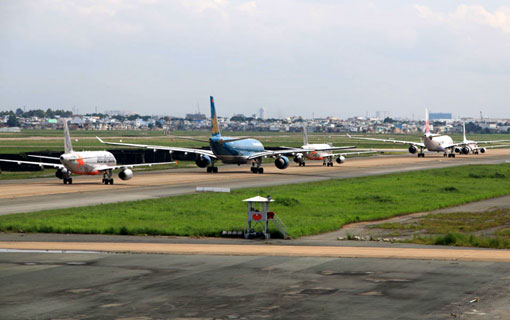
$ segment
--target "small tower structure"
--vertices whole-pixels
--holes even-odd
[[[289,238],[287,228],[274,212],[269,211],[269,203],[274,202],[269,195],[267,198],[256,196],[242,201],[246,202],[248,211],[247,216],[247,226],[244,234],[246,239],[258,237],[260,234],[266,239],[270,239],[269,226],[269,221],[272,221],[285,238]],[[257,226],[261,226],[262,231],[256,231]]]

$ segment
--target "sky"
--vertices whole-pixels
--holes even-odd
[[[423,118],[425,107],[434,112],[451,112],[455,117],[484,116],[510,118],[510,1],[459,1],[445,0],[423,1],[261,0],[168,0],[104,0],[98,1],[76,0],[0,1],[0,110],[47,108],[78,109],[80,113],[111,110],[125,110],[146,114],[182,116],[199,110],[209,114],[209,96],[214,95],[219,116],[230,116],[236,113],[254,114],[263,106],[268,116],[341,117],[375,115],[376,111],[387,111],[393,117]]]

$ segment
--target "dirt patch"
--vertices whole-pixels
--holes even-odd
[[[361,222],[349,224],[338,230],[333,232],[300,238],[304,240],[334,240],[340,238],[346,239],[356,237],[367,240],[380,238],[389,240],[402,239],[408,238],[413,236],[415,230],[405,229],[380,229],[376,226],[391,223],[399,223],[403,225],[410,225],[419,221],[424,217],[433,214],[464,212],[482,212],[498,210],[510,209],[510,196],[503,197],[485,200],[466,204],[454,207],[441,209],[433,211],[416,213],[400,216],[378,221]],[[493,227],[482,231],[483,234],[494,233],[501,229],[501,227]]]

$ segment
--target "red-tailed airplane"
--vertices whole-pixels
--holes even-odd
[[[86,175],[96,175],[103,174],[102,182],[105,184],[114,184],[113,174],[113,170],[120,169],[118,176],[123,180],[130,180],[133,176],[133,172],[130,168],[137,167],[167,164],[172,164],[177,162],[147,163],[143,164],[117,165],[116,160],[113,154],[107,151],[89,151],[77,152],[73,151],[69,130],[66,122],[64,122],[64,129],[65,139],[64,141],[65,153],[58,157],[39,156],[31,155],[28,156],[40,158],[60,161],[60,163],[54,163],[38,162],[14,160],[0,159],[0,161],[21,164],[37,165],[42,168],[45,167],[56,168],[57,170],[55,174],[57,178],[62,179],[64,184],[72,184],[71,174]]]

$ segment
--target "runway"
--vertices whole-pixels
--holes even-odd
[[[0,248],[34,249],[34,251],[2,252],[0,256],[0,308],[5,319],[121,319],[125,320],[180,319],[304,319],[442,319],[451,318],[474,319],[506,319],[509,313],[510,275],[508,250],[467,249],[393,244],[299,241],[272,240],[268,242],[225,239],[190,239],[166,237],[133,237],[92,235],[0,234]],[[79,250],[91,250],[115,252],[84,252]]]
[[[286,170],[279,170],[272,164],[264,164],[265,174],[252,174],[247,166],[220,166],[218,174],[207,174],[204,169],[199,168],[144,172],[136,172],[132,180],[124,181],[117,178],[114,185],[101,185],[101,176],[83,177],[74,177],[73,185],[64,185],[56,178],[14,180],[0,181],[0,214],[16,213],[118,202],[164,197],[195,192],[196,187],[224,187],[232,189],[298,183],[373,175],[472,164],[493,164],[510,161],[510,151],[506,149],[494,149],[483,155],[459,156],[455,158],[445,158],[440,154],[429,154],[423,159],[412,155],[392,156],[378,156],[348,159],[344,164],[331,167],[323,167],[321,161],[308,161],[306,167],[299,167],[293,163]]]

